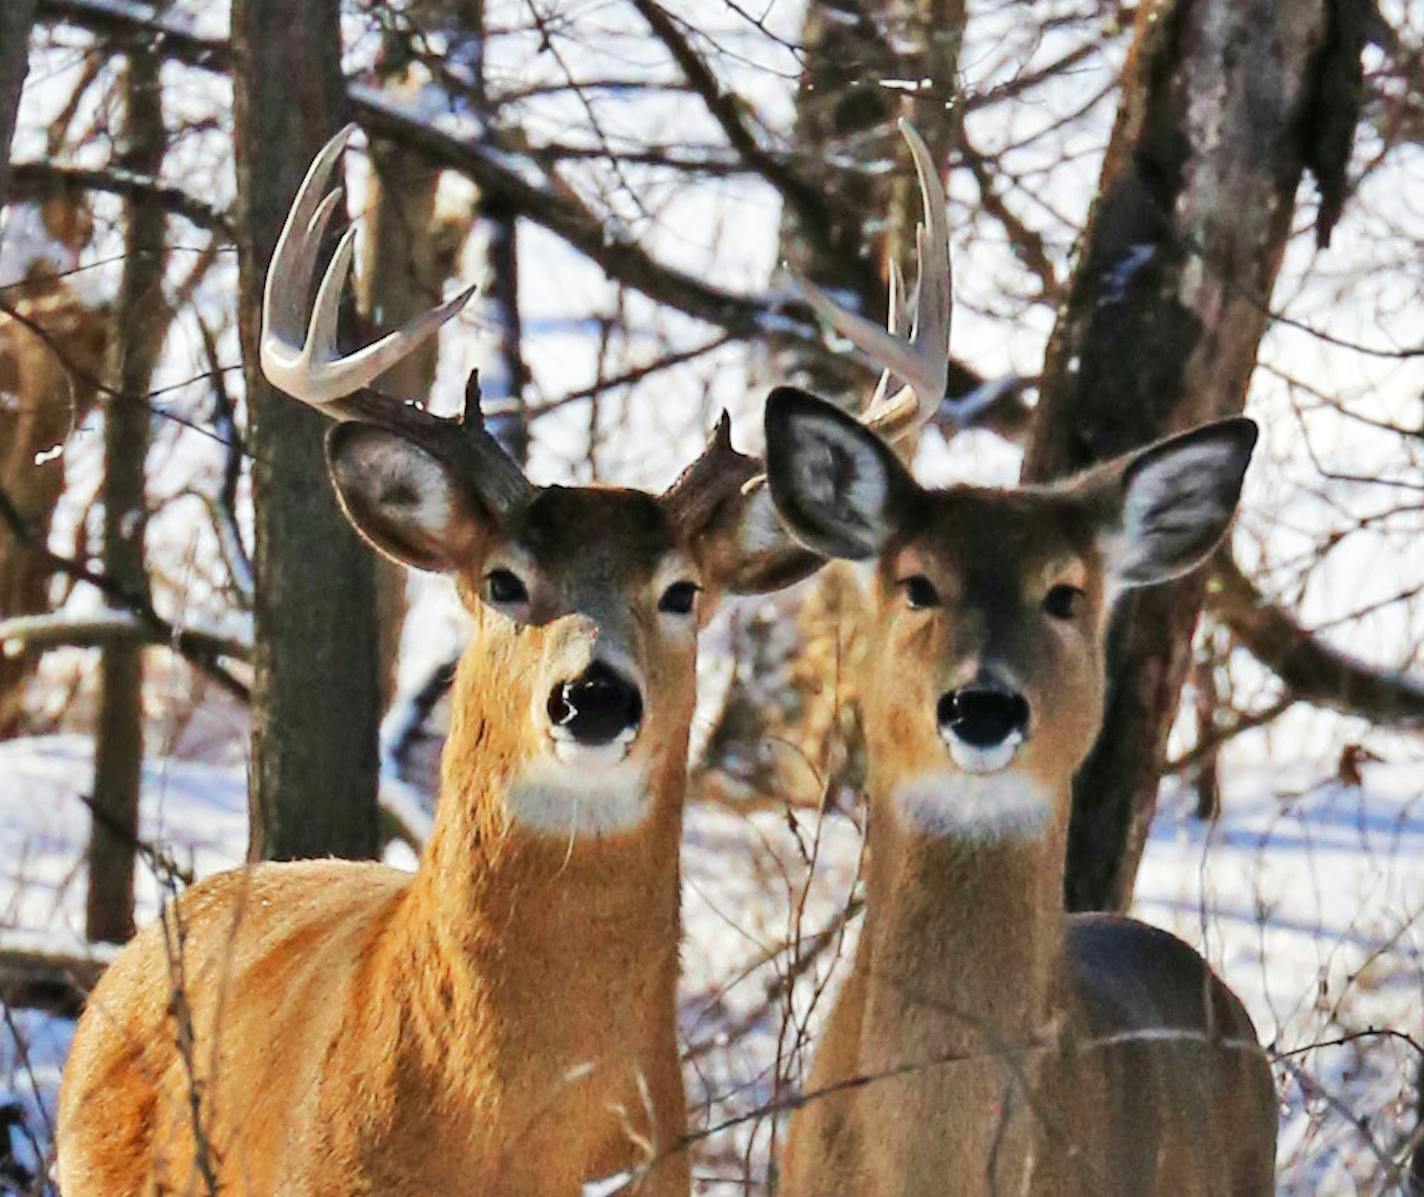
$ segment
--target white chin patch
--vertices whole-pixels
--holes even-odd
[[[973,773],[946,769],[923,774],[900,783],[893,795],[895,810],[905,827],[930,836],[988,843],[1009,840],[1035,840],[1045,833],[1053,811],[1050,793],[1033,779],[1020,772],[1006,770],[999,766],[995,772],[985,768]]]
[[[644,762],[628,757],[632,733],[607,745],[584,746],[571,739],[553,738],[551,754],[534,759],[511,783],[506,793],[506,805],[513,820],[523,827],[553,836],[568,837],[610,835],[637,829],[652,810]]]
[[[967,773],[978,774],[994,773],[1007,767],[1024,741],[1020,732],[1013,732],[997,745],[984,747],[968,744],[951,733],[941,733],[955,763]]]

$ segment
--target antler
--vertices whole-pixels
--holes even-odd
[[[925,221],[917,227],[917,277],[913,318],[906,309],[902,280],[897,266],[891,262],[888,330],[838,305],[825,291],[804,279],[795,279],[816,312],[884,372],[861,420],[892,443],[905,438],[933,417],[944,399],[948,378],[948,349],[951,318],[951,284],[946,196],[928,149],[914,127],[903,118],[897,123],[910,149],[919,181]],[[891,377],[903,380],[904,387],[890,395]]]
[[[313,406],[324,407],[370,383],[380,374],[413,351],[462,308],[480,286],[474,285],[355,353],[343,355],[336,344],[340,296],[350,270],[357,227],[346,230],[322,278],[309,317],[306,313],[306,302],[323,235],[343,191],[340,187],[322,195],[333,169],[356,127],[353,123],[336,134],[314,158],[292,204],[271,261],[264,291],[261,363],[267,379],[287,393]]]
[[[483,426],[477,377],[470,375],[464,412],[460,418],[441,418],[419,406],[363,389],[389,367],[415,350],[463,307],[480,286],[473,285],[353,354],[342,354],[336,343],[340,297],[351,267],[356,226],[345,231],[323,275],[309,314],[306,308],[322,239],[343,190],[339,187],[322,195],[338,160],[355,129],[354,123],[339,131],[315,156],[292,204],[269,266],[264,292],[260,360],[266,379],[288,394],[338,420],[376,424],[402,436],[457,467],[471,471],[473,484],[495,511],[506,515],[527,500],[534,490],[520,468]]]

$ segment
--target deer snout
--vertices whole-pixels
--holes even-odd
[[[585,747],[599,746],[632,740],[641,722],[644,705],[638,687],[607,664],[596,660],[576,677],[556,684],[548,696],[546,709],[557,738],[570,738]]]
[[[992,683],[978,682],[971,686],[944,692],[938,701],[936,714],[939,731],[956,763],[968,772],[991,772],[1005,767],[1027,736],[1030,708],[1024,696],[1011,688]]]

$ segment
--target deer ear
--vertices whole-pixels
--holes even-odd
[[[376,426],[352,422],[332,426],[326,437],[328,470],[343,511],[360,535],[382,553],[407,566],[428,571],[451,572],[481,552],[496,523],[442,460],[398,435]]]
[[[919,488],[891,448],[852,417],[830,403],[793,388],[779,386],[768,398],[765,415],[767,484],[781,520],[799,541],[824,556],[858,560],[875,556],[901,522]]]
[[[1122,460],[1115,471],[1120,477],[1120,506],[1108,533],[1109,559],[1120,586],[1150,585],[1179,576],[1199,565],[1220,542],[1236,510],[1244,476],[1257,436],[1257,426],[1250,419],[1236,418],[1209,424],[1154,444]]]

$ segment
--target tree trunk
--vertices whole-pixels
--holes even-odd
[[[232,13],[236,165],[238,186],[239,311],[253,468],[256,579],[250,856],[281,859],[325,855],[369,857],[378,844],[377,792],[378,654],[372,555],[344,522],[327,481],[323,449],[325,418],[268,386],[259,369],[260,314],[264,273],[288,206],[312,156],[343,121],[338,0],[235,0]]]
[[[139,199],[126,202],[125,258],[116,313],[115,376],[121,397],[111,397],[105,413],[103,507],[103,562],[105,574],[134,597],[148,595],[144,542],[147,519],[145,472],[151,414],[145,399],[167,326],[163,293],[165,216],[158,205]],[[134,875],[143,751],[142,645],[130,642],[109,644],[101,652],[91,831],[87,854],[86,936],[90,941],[125,942],[134,932]],[[146,177],[157,177],[165,149],[158,57],[143,51],[129,53],[125,82],[126,147],[120,158],[124,169]]]
[[[1135,40],[1124,75],[1122,99],[1067,302],[1050,343],[1023,477],[1031,483],[1056,478],[1169,433],[1242,411],[1304,169],[1314,170],[1324,197],[1339,196],[1350,141],[1339,139],[1343,110],[1358,102],[1360,34],[1354,0],[1150,0],[1138,7]],[[1166,742],[1187,668],[1204,583],[1200,573],[1175,583],[1130,594],[1119,606],[1110,637],[1110,677],[1104,730],[1076,782],[1065,897],[1071,910],[1126,908],[1154,805]],[[1326,240],[1336,209],[1324,203],[1318,232]]]
[[[490,430],[514,459],[522,465],[527,465],[530,435],[524,392],[529,380],[529,372],[522,353],[522,323],[519,302],[519,225],[514,214],[500,204],[484,204],[482,213],[487,227],[487,267],[486,306],[496,329],[499,370],[482,375],[482,392],[486,401],[500,400],[509,406],[503,414],[493,415],[489,422]]]
[[[787,198],[782,217],[782,255],[792,269],[881,320],[887,311],[886,261],[897,260],[913,282],[915,226],[923,219],[912,161],[894,120],[902,114],[913,120],[943,171],[959,118],[951,102],[965,14],[962,0],[918,0],[907,13],[880,0],[827,4],[817,0],[809,6],[805,28],[806,70],[796,97],[793,167],[823,202]],[[743,801],[767,798],[815,801],[825,792],[852,793],[864,771],[854,694],[844,681],[862,647],[859,590],[842,570],[832,565],[811,586],[768,601],[733,631],[738,668],[694,782],[705,793]],[[864,405],[876,376],[852,356],[835,357],[792,342],[778,347],[777,376],[791,378],[854,410]],[[879,84],[888,77],[931,81],[923,92],[905,98]],[[952,365],[949,389],[954,394],[971,386]],[[890,171],[836,164],[893,161]]]
[[[8,199],[11,147],[22,90],[28,71],[29,42],[38,0],[6,0],[0,7],[0,212],[4,209]]]

